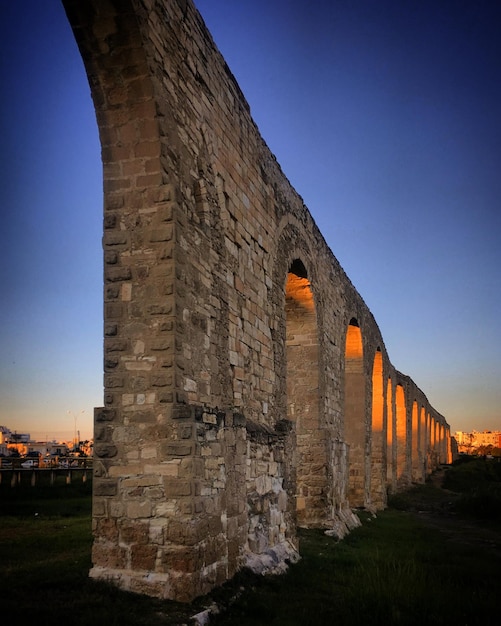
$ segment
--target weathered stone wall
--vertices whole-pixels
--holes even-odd
[[[357,523],[350,507],[385,507],[386,493],[423,479],[438,463],[448,461],[450,436],[447,424],[409,378],[394,370],[376,322],[328,247],[299,195],[290,185],[253,123],[248,105],[190,0],[63,0],[89,77],[101,140],[104,180],[104,406],[95,413],[94,542],[92,575],[139,593],[184,600],[207,592],[247,564],[257,569],[282,569],[285,559],[297,555],[296,524],[323,527],[340,536]]]

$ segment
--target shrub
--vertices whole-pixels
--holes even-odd
[[[501,463],[496,459],[475,458],[470,462],[457,464],[447,470],[444,481],[444,488],[461,494],[461,497],[457,499],[454,506],[455,510],[461,513],[478,518],[492,520],[501,520]]]

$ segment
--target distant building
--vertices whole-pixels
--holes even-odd
[[[470,432],[457,431],[454,435],[458,445],[459,452],[466,453],[472,453],[477,449],[481,447],[492,446],[497,448],[501,448],[501,431],[484,431],[480,432],[475,430]]]
[[[1,437],[6,449],[5,455],[7,456],[11,455],[13,451],[17,451],[22,456],[26,455],[28,451],[28,444],[30,440],[30,434],[13,432],[5,426],[1,426]]]
[[[85,440],[87,441],[80,442],[79,447],[81,452],[87,456],[88,457],[92,457],[93,455],[93,440]]]
[[[49,455],[52,456],[67,456],[69,451],[67,443],[63,442],[50,441],[48,442],[31,442],[31,440],[28,444],[28,452],[37,452],[44,457]]]
[[[10,432],[9,439],[9,443],[14,444],[25,444],[29,443],[30,439],[30,434],[28,433],[24,433]]]
[[[32,441],[29,433],[19,433],[11,431],[8,427],[0,425],[0,455],[7,456],[17,453],[21,456],[25,456],[31,453],[37,453],[43,457],[50,456],[64,457],[69,455],[70,449],[76,444],[62,441]],[[88,456],[92,455],[93,440],[80,442],[78,447],[82,452]]]
[[[7,446],[8,438],[10,434],[10,430],[4,426],[0,425],[0,455],[7,456],[8,454],[8,450]]]
[[[42,458],[49,457],[54,457],[81,456],[92,457],[93,453],[93,439],[82,441],[74,440],[70,442],[53,440],[51,441],[32,441],[29,433],[20,433],[14,432],[6,426],[0,425],[0,456],[8,457],[14,455],[24,456],[31,455],[38,453]]]

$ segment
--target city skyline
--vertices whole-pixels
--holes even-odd
[[[501,160],[501,132],[497,109],[500,94],[501,46],[500,8],[480,2],[475,7],[455,2],[352,2],[247,1],[199,0],[195,2],[249,103],[257,125],[285,173],[310,210],[331,249],[376,318],[393,365],[413,379],[454,430],[498,430],[501,424],[501,335],[497,321],[501,304],[500,280],[501,186],[498,171]],[[5,4],[1,28],[1,77],[6,96],[2,103],[2,203],[6,217],[2,234],[1,279],[4,295],[0,310],[0,423],[21,433],[74,433],[74,413],[83,439],[91,438],[93,407],[102,405],[102,178],[97,127],[84,67],[59,0]]]

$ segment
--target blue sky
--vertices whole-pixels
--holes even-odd
[[[376,318],[393,364],[416,381],[436,408],[445,415],[453,430],[501,429],[501,114],[501,6],[497,2],[450,0],[310,0],[196,0],[196,4],[248,100],[257,125],[291,183],[303,197],[324,237]],[[38,437],[73,436],[75,417],[83,438],[92,435],[92,407],[102,405],[102,276],[101,245],[102,179],[96,123],[82,62],[59,0],[16,3],[0,0],[1,158],[0,305],[0,424]]]

